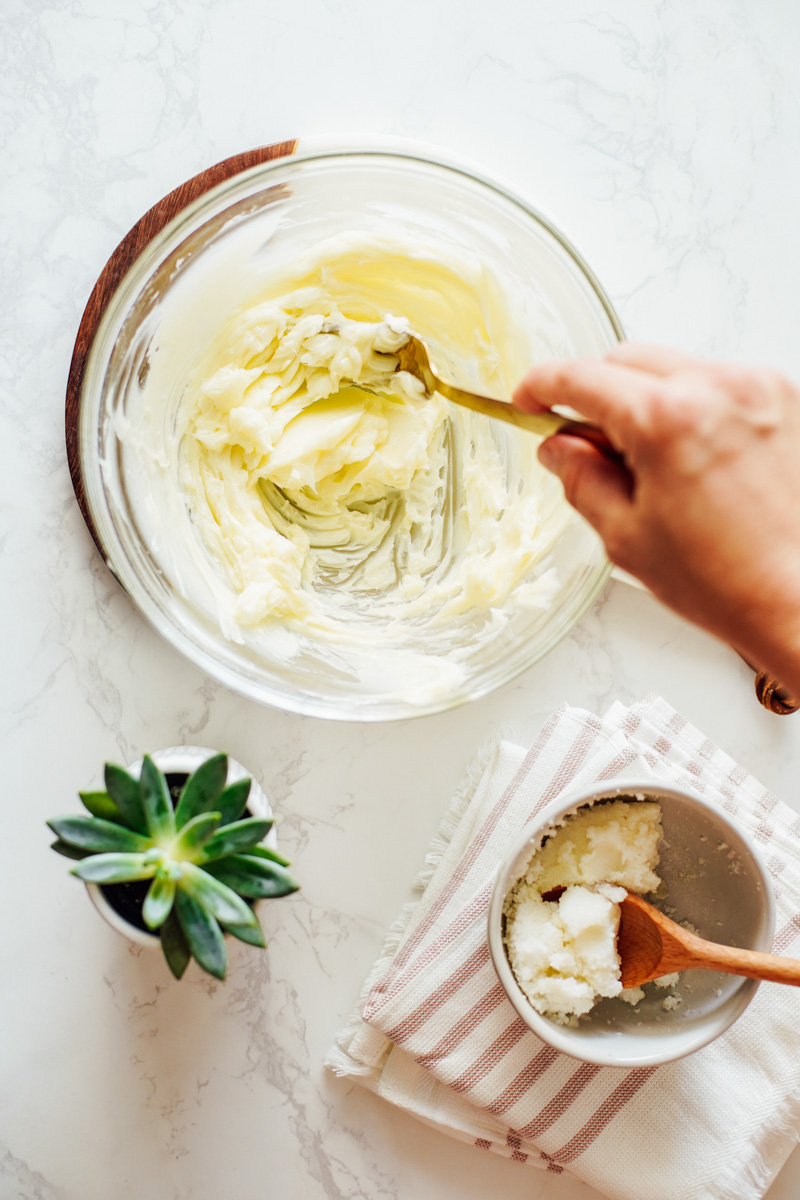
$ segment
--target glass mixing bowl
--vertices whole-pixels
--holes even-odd
[[[176,304],[188,311],[200,347],[214,332],[217,309],[235,305],[236,267],[257,256],[260,272],[287,262],[333,234],[391,229],[408,241],[433,239],[461,255],[481,256],[511,293],[528,338],[523,361],[603,355],[622,335],[618,319],[593,274],[559,231],[525,201],[470,170],[410,153],[392,150],[324,150],[269,161],[226,180],[189,206],[144,249],[110,301],[91,347],[82,386],[79,441],[86,501],[108,564],[141,613],[163,637],[209,675],[254,700],[305,715],[364,721],[404,718],[445,710],[493,691],[536,662],[570,630],[602,590],[610,569],[598,537],[576,514],[569,519],[548,557],[534,568],[534,574],[555,566],[560,584],[548,608],[515,611],[494,636],[462,651],[463,673],[441,690],[398,689],[396,678],[383,678],[379,650],[366,681],[349,670],[347,660],[308,640],[301,652],[278,639],[260,648],[224,635],[210,589],[193,586],[192,570],[203,545],[176,547],[155,533],[146,513],[160,502],[142,475],[141,461],[124,434],[137,419],[145,379],[159,359]],[[514,431],[493,421],[493,435],[506,452],[509,477],[514,478]],[[231,296],[209,293],[210,270],[224,255]],[[175,411],[186,374],[181,368],[164,384],[166,411]],[[435,659],[438,647],[432,642],[424,651]]]

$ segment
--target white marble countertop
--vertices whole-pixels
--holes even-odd
[[[528,740],[551,709],[564,700],[598,710],[657,691],[799,810],[800,718],[772,717],[754,699],[751,674],[734,654],[661,609],[650,597],[616,583],[567,639],[539,665],[494,696],[443,717],[372,727],[323,723],[257,707],[204,678],[147,628],[98,558],[73,499],[63,448],[64,385],[79,318],[95,278],[122,235],[157,198],[202,168],[241,149],[302,134],[393,134],[426,139],[502,174],[554,216],[600,275],[630,334],[709,354],[761,359],[800,377],[796,280],[800,277],[800,104],[796,86],[800,9],[782,0],[759,6],[739,0],[618,0],[605,8],[584,0],[379,6],[364,0],[158,2],[154,0],[6,0],[3,7],[2,336],[2,708],[7,834],[0,849],[5,959],[0,975],[0,1194],[4,1200],[229,1200],[355,1198],[596,1200],[596,1193],[566,1176],[546,1175],[450,1141],[323,1071],[322,1060],[407,893],[439,818],[477,743],[500,726]],[[280,836],[305,886],[297,896],[262,910],[271,946],[266,956],[236,945],[229,981],[221,987],[192,970],[178,986],[157,957],[137,952],[103,923],[49,847],[44,818],[74,808],[76,789],[98,782],[104,759],[130,761],[142,751],[183,742],[226,748],[258,776],[278,809]],[[768,1194],[786,1200],[800,1191],[800,1154],[794,1154]]]

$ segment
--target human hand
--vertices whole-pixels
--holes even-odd
[[[546,439],[538,451],[542,463],[561,478],[567,499],[598,531],[613,562],[637,577],[671,608],[740,648],[752,661],[776,674],[796,695],[800,695],[800,389],[773,371],[705,362],[667,349],[623,343],[600,361],[545,363],[532,369],[514,392],[514,404],[529,412],[567,404],[602,429],[625,463],[615,461],[587,440],[562,434]]]

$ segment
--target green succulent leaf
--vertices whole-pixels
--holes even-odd
[[[203,848],[199,862],[208,862],[248,850],[264,838],[274,823],[271,819],[248,818],[222,827],[208,841]]]
[[[80,799],[89,813],[93,816],[120,824],[125,824],[121,811],[111,798],[107,792],[101,791],[94,792],[79,792]]]
[[[157,864],[144,862],[144,855],[120,853],[92,854],[81,862],[70,872],[87,882],[102,883],[124,882],[139,879],[153,878],[157,869]]]
[[[173,845],[171,853],[173,858],[178,860],[199,861],[199,851],[214,833],[220,824],[220,814],[216,812],[201,814],[193,818],[184,825]]]
[[[80,816],[50,819],[47,823],[58,838],[80,848],[94,852],[106,852],[117,851],[129,853],[141,853],[149,849],[151,843],[148,839],[123,826],[97,817]]]
[[[290,860],[276,851],[267,846],[257,845],[247,851],[247,856],[260,857],[275,862],[285,867],[290,866]]]
[[[90,851],[81,849],[65,842],[60,839],[56,839],[51,845],[51,849],[60,854],[73,860],[79,861],[90,855]]]
[[[190,950],[202,968],[217,978],[224,979],[227,967],[227,953],[222,932],[216,919],[207,909],[180,887],[175,895],[175,910]]]
[[[182,874],[182,864],[170,858],[162,858],[157,870],[157,874],[162,877],[177,883]]]
[[[167,918],[172,908],[176,890],[176,880],[158,872],[153,880],[144,902],[142,915],[146,925],[152,930],[159,928]]]
[[[249,777],[232,783],[222,792],[214,806],[215,810],[219,811],[221,815],[221,825],[226,825],[239,819],[244,813],[251,788],[252,781]]]
[[[236,892],[201,868],[186,861],[182,866],[182,874],[179,883],[179,890],[190,896],[205,908],[221,923],[231,924],[253,925],[255,921],[252,911]]]
[[[227,776],[228,762],[226,754],[220,753],[206,760],[187,780],[182,790],[175,812],[176,827],[180,829],[196,816],[211,811],[218,811],[217,801],[223,790]]]
[[[173,906],[160,931],[160,939],[164,955],[171,972],[176,979],[181,979],[191,958],[191,951],[185,934]]]
[[[267,860],[261,857],[252,857],[248,855],[234,855],[204,867],[205,872],[241,895],[250,898],[276,898],[290,894],[298,890],[300,885],[284,866]]]
[[[233,936],[246,943],[262,948],[266,948],[266,941],[260,924],[256,917],[256,925],[241,925],[227,924],[224,929]]]
[[[124,823],[135,832],[147,835],[148,827],[142,802],[139,783],[123,768],[114,764],[105,763],[105,781],[108,794],[121,813]]]
[[[149,756],[144,755],[140,781],[140,792],[148,829],[154,841],[158,843],[175,836],[175,816],[167,782],[164,774],[155,764]]]

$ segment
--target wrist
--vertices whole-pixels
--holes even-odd
[[[731,641],[734,647],[755,671],[764,671],[780,684],[790,696],[800,702],[800,588],[793,602],[784,595],[779,601],[772,598],[767,611],[752,621],[744,637],[740,634]]]

